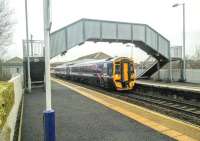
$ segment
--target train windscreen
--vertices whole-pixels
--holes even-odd
[[[121,68],[120,64],[115,64],[115,74],[120,74],[121,72]]]

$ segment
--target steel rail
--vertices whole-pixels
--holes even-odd
[[[191,106],[191,105],[187,103],[179,102],[172,100],[168,100],[161,98],[150,97],[145,95],[139,95],[129,94],[127,95],[129,98],[133,98],[138,100],[147,102],[153,104],[164,107],[165,108],[175,110],[179,112],[181,112],[185,114],[190,115],[197,117],[199,117],[200,119],[200,107],[196,108],[196,106]]]

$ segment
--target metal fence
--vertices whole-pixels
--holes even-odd
[[[171,57],[174,58],[182,58],[182,46],[173,46],[170,48],[171,52]]]
[[[23,40],[23,57],[28,57],[26,56],[33,57],[44,57],[44,42],[40,40],[29,40],[28,43],[29,48],[29,52],[28,53],[27,42],[26,40]]]
[[[11,75],[11,76],[15,76],[17,74],[22,74],[23,72],[23,64],[19,65],[4,65],[2,68],[2,72],[5,72]]]
[[[200,69],[186,69],[186,82],[193,83],[199,83],[200,85]],[[172,69],[172,81],[180,81],[181,79],[181,69]],[[164,81],[168,81],[169,80],[168,75],[168,71],[170,70],[162,69],[161,69],[159,73],[160,73],[159,79]],[[157,80],[158,78],[158,72],[156,73],[152,76],[152,79]]]

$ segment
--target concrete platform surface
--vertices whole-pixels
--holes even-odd
[[[56,135],[57,141],[95,141],[169,141],[174,140],[158,132],[135,121],[126,117],[119,113],[112,110],[73,91],[57,83],[52,82],[52,101],[53,107],[56,112]],[[32,94],[25,94],[24,101],[24,110],[22,126],[22,141],[43,141],[43,132],[42,113],[45,108],[45,92],[41,89],[33,89]]]
[[[137,79],[136,84],[141,84],[153,86],[164,87],[166,88],[177,89],[190,91],[199,92],[200,94],[200,84],[192,83],[176,82],[169,83],[169,82],[154,81],[152,80],[140,80],[142,79],[138,80]]]

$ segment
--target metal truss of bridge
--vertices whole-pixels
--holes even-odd
[[[169,62],[170,58],[170,42],[164,37],[156,31],[149,26],[145,24],[131,23],[111,21],[96,20],[90,19],[81,19],[77,21],[52,33],[50,37],[51,41],[50,40],[51,48],[51,57],[56,56],[78,45],[80,45],[87,41],[102,42],[111,42],[132,43],[136,45],[136,46],[140,48],[148,54],[154,57],[157,61],[139,76],[141,77],[149,77],[167,63]]]

